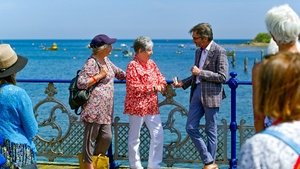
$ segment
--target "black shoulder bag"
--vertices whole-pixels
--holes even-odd
[[[74,110],[76,115],[80,115],[80,112],[78,112],[79,108],[85,104],[89,98],[90,94],[96,86],[97,86],[100,81],[100,80],[96,83],[87,89],[80,89],[77,87],[77,83],[79,75],[80,70],[78,70],[76,76],[72,79],[70,84],[69,87],[69,104],[72,110]],[[98,62],[95,58],[91,57],[96,61],[100,71],[100,66]]]

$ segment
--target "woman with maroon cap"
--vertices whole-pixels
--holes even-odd
[[[83,106],[81,112],[81,120],[84,124],[85,128],[84,133],[83,147],[82,151],[85,168],[89,169],[93,169],[92,160],[93,155],[105,154],[109,147],[111,143],[112,137],[112,131],[111,127],[113,115],[113,104],[114,82],[114,78],[121,80],[125,80],[125,72],[121,69],[113,64],[108,57],[112,50],[112,44],[116,42],[116,38],[111,38],[103,34],[101,34],[94,37],[90,43],[90,48],[92,49],[92,53],[85,63],[79,75],[77,86],[82,89],[86,89],[94,85],[96,85],[89,98],[87,102]]]

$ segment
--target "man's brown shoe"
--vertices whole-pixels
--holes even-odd
[[[205,169],[218,169],[218,165],[214,163],[212,164],[206,165],[202,168]]]

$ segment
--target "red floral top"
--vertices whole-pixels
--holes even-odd
[[[151,115],[159,114],[158,103],[158,97],[157,92],[153,91],[153,86],[158,85],[167,85],[164,77],[161,73],[156,65],[153,60],[149,59],[146,64],[139,62],[136,57],[128,64],[126,72],[126,93],[124,110],[124,114],[136,115],[140,116]]]

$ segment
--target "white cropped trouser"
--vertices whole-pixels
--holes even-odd
[[[157,115],[147,115],[143,117],[139,116],[131,115],[129,115],[129,127],[128,146],[129,160],[130,168],[133,169],[143,169],[140,158],[140,154],[139,149],[140,141],[139,136],[140,138],[140,131],[142,126],[144,122],[149,130],[151,136],[150,147],[149,151],[148,164],[147,168],[150,169],[159,169],[160,167],[160,163],[162,162],[163,150],[163,128],[161,122],[160,116],[159,114]]]

